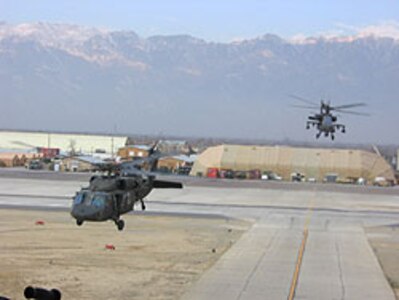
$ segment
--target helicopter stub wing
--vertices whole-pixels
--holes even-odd
[[[335,124],[333,125],[336,129],[340,130],[338,129],[344,129],[345,127],[345,125],[343,124]]]
[[[308,116],[308,120],[320,121],[321,120],[321,116],[317,114],[313,116]]]

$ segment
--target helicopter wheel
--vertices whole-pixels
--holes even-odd
[[[331,139],[334,140],[335,138],[335,137],[332,133],[331,135]]]
[[[125,224],[123,220],[119,220],[115,222],[119,231],[121,231],[125,228],[124,227]]]
[[[318,139],[320,137],[320,133],[317,133],[316,135],[316,139]]]
[[[79,226],[81,226],[83,224],[83,220],[76,220],[76,224]]]
[[[341,132],[344,133],[346,132],[344,127]]]
[[[140,200],[141,204],[141,207],[143,211],[146,209],[146,208],[145,204],[143,200]]]

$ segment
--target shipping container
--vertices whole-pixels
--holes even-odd
[[[219,178],[220,176],[219,177],[219,172],[218,168],[208,168],[207,173],[207,177],[210,178]]]
[[[45,158],[53,158],[60,154],[60,149],[58,148],[46,148],[42,147],[37,149],[40,154]]]

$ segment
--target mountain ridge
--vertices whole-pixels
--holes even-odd
[[[359,141],[371,139],[390,139],[394,134],[394,112],[399,110],[395,95],[399,94],[399,44],[398,39],[372,36],[363,36],[355,39],[329,38],[309,38],[307,43],[291,42],[270,33],[253,39],[223,43],[208,42],[188,35],[158,36],[142,38],[133,31],[115,31],[71,25],[46,23],[14,25],[0,24],[0,88],[2,92],[3,106],[10,114],[4,116],[0,122],[1,127],[20,126],[25,122],[41,130],[50,125],[71,130],[82,128],[107,130],[116,124],[125,131],[150,132],[157,133],[161,131],[184,135],[248,137],[272,139],[284,138],[314,139],[313,134],[303,130],[304,121],[308,112],[304,111],[300,114],[289,107],[292,101],[287,94],[298,94],[316,101],[327,97],[335,102],[366,102],[378,114],[380,109],[385,118],[372,121],[347,118],[348,128]],[[381,131],[383,135],[376,133],[368,134],[373,131]]]

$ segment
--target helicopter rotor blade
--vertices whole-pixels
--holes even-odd
[[[370,116],[370,114],[366,113],[351,111],[343,110],[339,109],[335,109],[335,111],[346,114],[349,114],[363,116]]]
[[[355,103],[351,104],[343,105],[331,107],[331,109],[335,110],[340,109],[345,109],[349,108],[358,107],[366,106],[366,104],[364,103]]]
[[[292,98],[296,99],[304,103],[309,104],[315,106],[317,106],[318,108],[319,104],[309,100],[303,98],[295,95],[289,94],[291,95],[287,95],[290,96]]]
[[[320,107],[316,106],[312,106],[308,105],[310,106],[300,105],[291,105],[291,107],[299,108],[308,109],[317,109]]]

